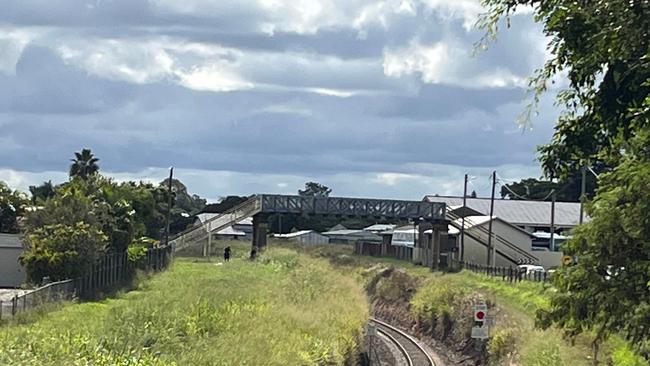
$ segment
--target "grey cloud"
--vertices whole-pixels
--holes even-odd
[[[271,36],[258,32],[259,23],[270,19],[258,10],[244,7],[235,13],[182,14],[157,8],[146,1],[64,1],[56,3],[32,0],[3,2],[0,13],[0,24],[15,28],[39,26],[43,32],[23,51],[13,75],[0,73],[0,131],[9,144],[0,150],[0,168],[32,172],[65,171],[72,152],[88,146],[101,158],[102,170],[134,174],[150,167],[160,170],[171,165],[210,176],[208,172],[230,172],[236,177],[220,188],[233,193],[251,193],[271,184],[289,182],[294,192],[297,182],[310,178],[330,182],[344,194],[384,195],[399,197],[405,189],[416,187],[417,193],[431,193],[429,186],[458,178],[466,167],[482,172],[504,164],[518,167],[515,172],[535,170],[535,146],[550,138],[555,110],[546,99],[536,128],[523,134],[516,130],[515,117],[523,109],[521,88],[471,89],[456,85],[423,84],[415,74],[388,79],[383,73],[381,56],[386,48],[403,47],[415,40],[430,43],[453,39],[468,50],[480,34],[463,30],[461,21],[444,22],[434,17],[391,16],[386,29],[376,23],[367,27],[362,38],[354,27],[326,27],[313,34],[299,34],[278,30]],[[85,43],[108,40],[138,42],[145,38],[172,39],[180,43],[203,42],[232,48],[234,52],[221,57],[236,65],[236,72],[256,87],[251,89],[220,93],[191,90],[163,77],[141,84],[112,80],[59,57],[59,46],[84,47]],[[530,43],[532,21],[522,18],[514,21],[525,33],[505,32],[494,46],[478,58],[456,61],[475,71],[502,67],[520,75],[528,75],[537,60],[530,55],[539,55],[539,47]],[[346,98],[317,94],[307,88],[340,89],[363,92]],[[399,173],[395,185],[377,178],[378,172]],[[205,193],[212,186],[193,181]],[[226,179],[227,174],[213,174],[214,179]],[[190,69],[197,60],[184,59]],[[425,173],[434,177],[423,181]]]

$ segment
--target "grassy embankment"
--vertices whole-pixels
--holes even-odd
[[[466,271],[458,273],[432,273],[427,268],[392,259],[352,256],[350,250],[336,247],[333,254],[331,248],[315,247],[306,250],[314,256],[328,256],[345,267],[353,267],[355,272],[367,280],[373,277],[368,268],[381,264],[404,268],[413,281],[401,274],[379,279],[372,296],[376,304],[394,301],[399,303],[398,297],[409,299],[403,304],[408,318],[405,323],[415,322],[425,335],[430,335],[448,345],[462,345],[467,339],[472,320],[471,305],[479,298],[486,299],[496,317],[496,324],[491,330],[491,338],[487,346],[489,364],[497,365],[552,366],[579,366],[592,364],[589,335],[578,337],[573,345],[569,340],[563,338],[560,329],[539,330],[534,328],[535,311],[549,306],[548,297],[554,289],[548,284],[526,282],[511,284],[498,279]],[[641,366],[646,364],[642,358],[634,354],[622,340],[615,338],[605,344],[599,358],[603,364],[622,366]],[[452,323],[457,329],[444,329]],[[414,284],[414,289],[408,289]]]
[[[198,259],[178,258],[170,270],[142,281],[136,290],[102,302],[64,305],[61,309],[23,319],[22,324],[16,323],[0,328],[0,365],[285,365],[342,364],[355,353],[368,312],[367,301],[358,282],[333,269],[327,261],[297,253],[291,249],[272,247],[255,263],[244,258],[249,254],[245,247],[235,247],[235,259],[223,265]]]

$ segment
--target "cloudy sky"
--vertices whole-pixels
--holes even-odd
[[[335,195],[419,199],[425,194],[461,194],[464,172],[476,177],[469,188],[488,195],[490,170],[497,169],[501,177],[512,179],[540,175],[534,147],[550,139],[556,111],[548,94],[541,102],[539,114],[525,131],[514,122],[525,106],[525,78],[547,58],[540,26],[525,12],[512,19],[512,29],[502,31],[496,44],[473,58],[473,45],[483,34],[473,26],[482,10],[477,0],[111,0],[3,0],[0,7],[0,179],[21,190],[44,180],[64,181],[72,153],[88,146],[99,158],[102,171],[119,179],[162,179],[171,164],[191,191],[214,200],[223,195],[269,192],[294,193],[305,181],[316,180],[333,187]]]

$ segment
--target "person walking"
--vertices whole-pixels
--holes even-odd
[[[229,246],[224,249],[224,259],[227,263],[230,259],[231,253],[231,249],[230,246]]]

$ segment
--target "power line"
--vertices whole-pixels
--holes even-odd
[[[556,193],[556,189],[552,189],[546,196],[540,199],[533,199],[529,197],[525,197],[518,194],[509,188],[507,184],[504,184],[498,180],[497,181],[498,183],[509,192],[514,196],[522,200],[541,201],[546,201],[555,191]]]

